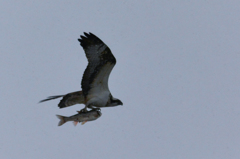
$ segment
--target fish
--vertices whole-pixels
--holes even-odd
[[[69,121],[73,121],[73,124],[76,126],[78,123],[82,122],[81,125],[85,124],[88,121],[92,121],[98,119],[102,114],[100,110],[101,109],[93,109],[91,110],[86,112],[82,112],[78,111],[78,114],[73,115],[68,117],[59,115],[56,115],[60,120],[58,124],[58,126],[60,126]]]

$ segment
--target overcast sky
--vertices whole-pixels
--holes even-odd
[[[240,33],[240,2],[223,0],[190,1],[184,0],[179,1],[159,0],[128,0],[114,1],[110,0],[92,1],[67,1],[45,0],[37,1],[17,0],[0,1],[0,55],[0,75],[1,79],[0,92],[1,105],[0,118],[1,127],[0,132],[0,158],[10,159],[17,158],[32,158],[36,159],[51,158],[89,159],[96,158],[108,158],[121,159],[125,158],[152,159],[238,159],[240,155]],[[102,115],[98,120],[74,127],[70,122],[58,128],[56,114],[68,116],[75,114],[77,110],[83,109],[83,105],[78,105],[64,109],[58,109],[59,99],[39,104],[40,100],[52,95],[64,94],[75,91],[81,90],[80,82],[87,63],[84,51],[77,40],[85,32],[92,32],[100,38],[109,46],[117,60],[117,64],[110,75],[109,84],[112,95],[123,102],[123,106],[102,109]]]

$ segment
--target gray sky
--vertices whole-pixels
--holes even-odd
[[[37,159],[48,158],[69,158],[73,159],[110,158],[120,159],[124,158],[155,159],[159,158],[168,159],[237,159],[240,155],[240,128],[239,124],[240,116],[240,41],[240,2],[223,0],[199,1],[163,1],[155,0],[114,1],[110,0],[92,1],[28,1],[24,0],[18,1],[9,0],[0,2],[0,54],[0,73],[1,79],[0,96],[2,104],[1,113],[0,158],[33,158]],[[80,82],[87,64],[87,60],[82,48],[77,40],[84,31],[94,33],[108,45],[117,59],[117,63],[110,77],[109,86],[113,96],[122,100],[125,105],[117,107],[102,109],[103,116],[96,121],[74,127],[72,123],[67,123],[61,127],[57,126],[59,120],[54,116],[58,114],[68,116],[83,108],[83,104],[64,109],[58,109],[58,100],[37,104],[39,100],[51,95],[63,94],[81,89]]]

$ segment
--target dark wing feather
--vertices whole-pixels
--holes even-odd
[[[58,98],[63,97],[59,104],[58,105],[59,108],[63,108],[71,106],[77,104],[83,104],[84,102],[84,97],[82,93],[82,91],[79,91],[75,92],[69,93],[65,95],[63,95],[51,96],[46,99],[40,101],[40,102],[44,102],[50,100],[52,100]]]
[[[54,96],[50,96],[45,99],[40,101],[39,103],[44,102],[50,100],[56,99],[64,96],[65,95],[58,95]]]
[[[83,104],[84,102],[84,97],[82,93],[82,91],[76,91],[78,92],[74,92],[66,94],[62,99],[58,105],[59,108],[63,108],[71,106],[77,104]]]
[[[110,74],[112,69],[116,63],[116,60],[108,46],[103,42],[98,37],[91,33],[87,34],[88,33],[84,33],[85,36],[81,36],[80,35],[81,39],[78,39],[85,52],[86,56],[88,60],[88,65],[84,73],[81,84],[82,88],[83,94],[86,97],[91,89],[98,86],[95,83],[93,87],[93,85],[95,77],[96,78],[100,73],[101,75],[98,80],[99,81],[104,81],[104,87],[108,89],[108,78]]]

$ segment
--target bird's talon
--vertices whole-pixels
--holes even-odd
[[[80,114],[81,113],[86,113],[87,111],[85,108],[79,111],[76,111]]]
[[[99,108],[93,108],[93,110],[100,111],[102,110]]]

